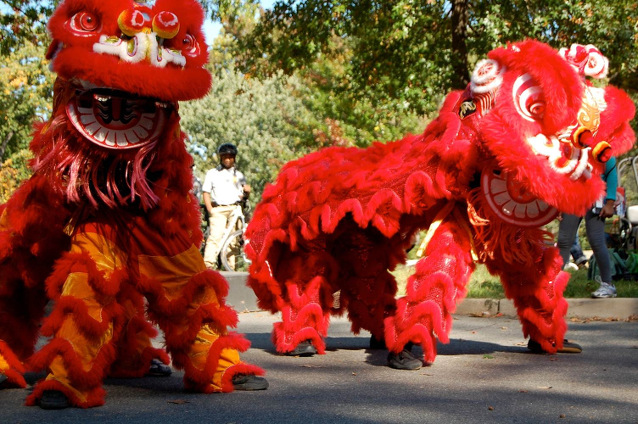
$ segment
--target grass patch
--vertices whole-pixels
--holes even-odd
[[[588,279],[587,274],[587,269],[580,269],[577,271],[570,271],[571,277],[568,285],[564,293],[565,298],[577,298],[590,297],[591,292],[595,291],[599,286],[597,282]],[[638,298],[638,281],[632,280],[625,280],[624,279],[613,281],[617,290],[617,296],[625,298]]]
[[[490,274],[484,265],[478,263],[476,269],[471,278],[468,287],[468,298],[482,298],[501,299],[505,297],[503,289],[499,278]],[[571,272],[571,277],[568,285],[564,293],[565,298],[589,298],[592,292],[598,288],[598,284],[594,281],[587,279],[587,269],[578,269],[580,270]],[[638,298],[638,281],[628,280],[619,280],[614,282],[618,293],[618,297],[634,298]],[[408,277],[414,272],[414,266],[410,266],[400,265],[392,274],[396,277],[398,288],[398,296],[405,295],[405,289]]]
[[[504,291],[500,281],[500,278],[489,273],[485,265],[477,264],[476,268],[470,279],[468,286],[468,291],[467,298],[487,298],[498,299],[505,298]]]

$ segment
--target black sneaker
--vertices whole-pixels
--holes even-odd
[[[170,366],[166,365],[158,359],[152,359],[149,370],[146,375],[149,376],[167,377],[172,374],[172,370]]]
[[[253,375],[241,374],[237,374],[232,378],[232,382],[234,390],[243,391],[249,391],[266,390],[269,386],[268,381],[264,378]]]
[[[371,350],[372,349],[387,349],[384,339],[378,339],[373,335],[371,335],[369,345]]]
[[[564,338],[563,344],[563,348],[557,350],[557,353],[582,353],[582,347],[578,344],[570,341]],[[542,353],[548,353],[541,347],[540,343],[532,339],[528,340],[528,349],[533,353],[541,354]]]
[[[422,361],[414,356],[411,351],[412,344],[410,343],[405,346],[403,350],[397,354],[392,352],[389,353],[387,360],[388,360],[388,364],[391,368],[403,370],[416,370],[420,369],[423,365]]]
[[[527,348],[532,352],[530,353],[537,353],[535,354],[545,353],[540,344],[534,340],[530,338],[528,342]]]
[[[70,406],[69,400],[64,393],[56,390],[45,390],[42,394],[42,396],[39,400],[39,406],[43,409],[51,410],[58,409],[64,409]]]
[[[306,340],[301,342],[297,345],[293,351],[287,352],[283,355],[290,356],[298,356],[307,357],[315,355],[317,352],[316,348],[312,344],[310,340]]]

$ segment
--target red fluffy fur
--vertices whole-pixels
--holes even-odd
[[[207,270],[196,248],[201,241],[199,201],[192,195],[192,159],[184,146],[185,134],[180,131],[177,101],[203,96],[209,90],[211,78],[203,66],[208,57],[201,26],[204,17],[200,4],[191,0],[158,0],[152,8],[130,0],[99,1],[64,0],[54,14],[49,25],[54,41],[47,55],[59,76],[54,88],[53,117],[46,123],[37,125],[32,143],[34,174],[0,210],[0,353],[11,369],[2,370],[12,384],[24,386],[22,361],[28,361],[29,367],[40,370],[60,358],[66,369],[70,386],[84,393],[86,400],[53,378],[39,382],[26,402],[33,406],[46,390],[62,391],[74,406],[89,407],[104,404],[102,381],[107,375],[141,376],[148,372],[151,360],[157,358],[168,364],[169,358],[162,349],[153,348],[149,340],[157,334],[145,313],[165,332],[166,350],[172,354],[175,366],[186,368],[185,381],[196,389],[209,392],[214,373],[223,372],[221,391],[233,391],[232,376],[237,373],[264,374],[261,369],[241,362],[225,370],[219,368],[219,355],[223,348],[246,350],[250,343],[240,335],[226,331],[237,324],[237,313],[223,302],[228,292],[228,284],[218,273]],[[181,25],[175,37],[162,39],[160,45],[182,53],[186,64],[170,63],[163,67],[156,66],[145,56],[132,63],[111,53],[98,53],[93,46],[104,36],[121,36],[117,18],[124,9],[130,12],[136,7],[152,18],[159,11],[175,13]],[[93,99],[93,118],[109,132],[109,118],[124,124],[122,116],[106,116],[112,112],[103,102],[119,101],[135,115],[148,112],[129,98],[143,98],[144,104],[161,109],[153,116],[162,132],[142,147],[131,145],[119,150],[84,138],[76,129],[66,106]],[[204,371],[191,366],[189,355],[198,333],[207,324],[221,336],[212,342]],[[161,258],[180,269],[168,296],[161,269],[142,275],[142,257]],[[91,343],[97,353],[95,357],[81,357],[92,349],[76,349],[75,343]],[[39,334],[53,338],[31,357]],[[84,88],[82,80],[100,87],[76,101]],[[39,329],[47,301],[55,301],[54,309]],[[138,35],[151,44],[159,38],[141,30]],[[75,285],[68,278],[73,272],[88,283]],[[96,307],[100,309],[99,319],[93,318]],[[60,335],[64,330],[74,341]],[[90,14],[91,20],[78,21]],[[123,43],[134,40],[123,36]],[[104,336],[113,330],[107,342]]]
[[[123,9],[133,9],[135,4],[134,0],[112,0],[108,2],[96,0],[65,0],[48,23],[54,42],[50,48],[46,58],[52,59],[53,70],[63,78],[78,78],[89,81],[98,86],[115,87],[131,93],[173,101],[199,98],[209,91],[211,83],[210,73],[201,67],[208,61],[207,46],[201,27],[204,11],[192,1],[185,8],[183,2],[175,0],[161,0],[156,2],[154,9],[172,12],[179,16],[180,28],[177,35],[165,43],[166,47],[170,47],[182,50],[183,46],[178,45],[189,33],[199,45],[199,52],[195,55],[185,53],[186,66],[180,69],[171,67],[159,68],[143,63],[128,63],[118,60],[116,57],[93,52],[92,46],[102,35],[119,37],[120,31],[116,20]],[[79,11],[91,12],[99,24],[98,29],[78,36],[74,35],[67,30],[66,23]],[[57,48],[62,44],[66,47],[58,53]]]
[[[625,92],[613,86],[605,87],[605,96],[606,108],[601,114],[601,125],[596,136],[597,140],[606,141],[611,140],[614,156],[618,156],[632,148],[635,140],[635,134],[629,123],[633,119],[635,112],[635,106],[633,102]]]
[[[592,162],[590,179],[555,173],[544,157],[536,156],[526,140],[539,134],[549,137],[575,123],[585,85],[580,77],[566,61],[547,45],[530,40],[490,52],[489,57],[497,62],[503,78],[487,108],[463,117],[460,102],[481,101],[479,90],[449,93],[437,117],[421,135],[410,135],[401,140],[384,144],[376,143],[366,149],[332,147],[319,151],[285,165],[275,184],[267,187],[246,232],[250,242],[245,249],[253,261],[248,279],[263,308],[282,313],[282,322],[274,324],[273,340],[279,352],[290,352],[302,340],[311,340],[320,354],[324,352],[329,315],[348,312],[353,331],[368,330],[396,353],[408,342],[422,344],[426,361],[433,361],[436,354],[436,338],[447,343],[456,303],[465,296],[465,286],[474,267],[473,253],[502,279],[507,294],[516,304],[524,331],[551,353],[561,346],[566,326],[563,318],[567,309],[562,293],[567,280],[559,265],[556,250],[546,248],[547,234],[539,228],[529,228],[505,221],[486,201],[481,173],[493,168],[520,186],[520,193],[540,199],[564,212],[581,213],[598,198],[604,185],[599,177],[602,165]],[[597,137],[604,137],[618,155],[634,144],[628,121],[634,114],[623,92],[607,87],[607,105]],[[408,282],[406,295],[395,300],[396,284],[389,271],[404,260],[415,232],[428,229],[429,245]],[[539,90],[545,111],[535,119],[526,119],[518,112],[513,93],[514,81],[524,81],[524,73]],[[333,306],[333,294],[339,292],[340,306]]]

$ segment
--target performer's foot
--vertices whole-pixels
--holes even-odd
[[[564,339],[562,348],[557,351],[560,353],[581,353],[583,349],[582,348],[579,344],[570,341],[566,339]]]
[[[317,352],[316,348],[312,344],[310,340],[306,340],[301,342],[297,345],[293,351],[287,352],[284,354],[287,356],[298,356],[307,357],[315,355]]]
[[[21,388],[26,387],[26,383],[21,375],[17,377],[22,380],[22,382],[13,380],[10,376],[6,374],[0,369],[0,390],[6,389]],[[5,371],[10,371],[9,369]]]
[[[151,376],[166,377],[172,375],[172,370],[170,366],[166,365],[158,359],[152,359],[149,370],[146,375]]]
[[[265,378],[252,375],[241,374],[237,374],[233,377],[232,382],[234,390],[243,391],[248,391],[265,390],[269,387],[269,383]]]
[[[45,390],[42,394],[38,404],[42,409],[63,409],[69,407],[70,403],[68,399],[65,394],[59,391],[55,390]]]
[[[373,335],[371,335],[370,340],[370,344],[369,342],[370,349],[387,349],[384,339],[378,339]]]
[[[416,358],[411,351],[412,347],[412,343],[406,344],[401,352],[397,353],[390,352],[388,356],[388,364],[391,368],[403,370],[417,370],[421,368],[423,364],[421,360]]]
[[[578,344],[570,341],[566,339],[564,339],[562,348],[557,350],[557,353],[582,353],[582,347]],[[528,349],[533,353],[547,353],[536,340],[530,339],[528,342]]]

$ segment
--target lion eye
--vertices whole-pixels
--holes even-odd
[[[89,12],[78,12],[71,18],[70,22],[70,26],[73,31],[80,33],[95,32],[99,27],[100,23],[98,18],[93,14]]]
[[[190,34],[186,34],[183,39],[182,42],[184,51],[185,50],[190,50],[194,48],[196,42],[194,37]]]
[[[542,120],[544,115],[546,103],[541,88],[535,84],[530,75],[526,74],[518,77],[513,86],[513,101],[518,113],[525,119],[532,122]]]
[[[182,52],[182,54],[194,57],[198,56],[200,53],[200,47],[199,43],[196,38],[192,35],[187,33],[180,39],[175,41],[172,47]]]

